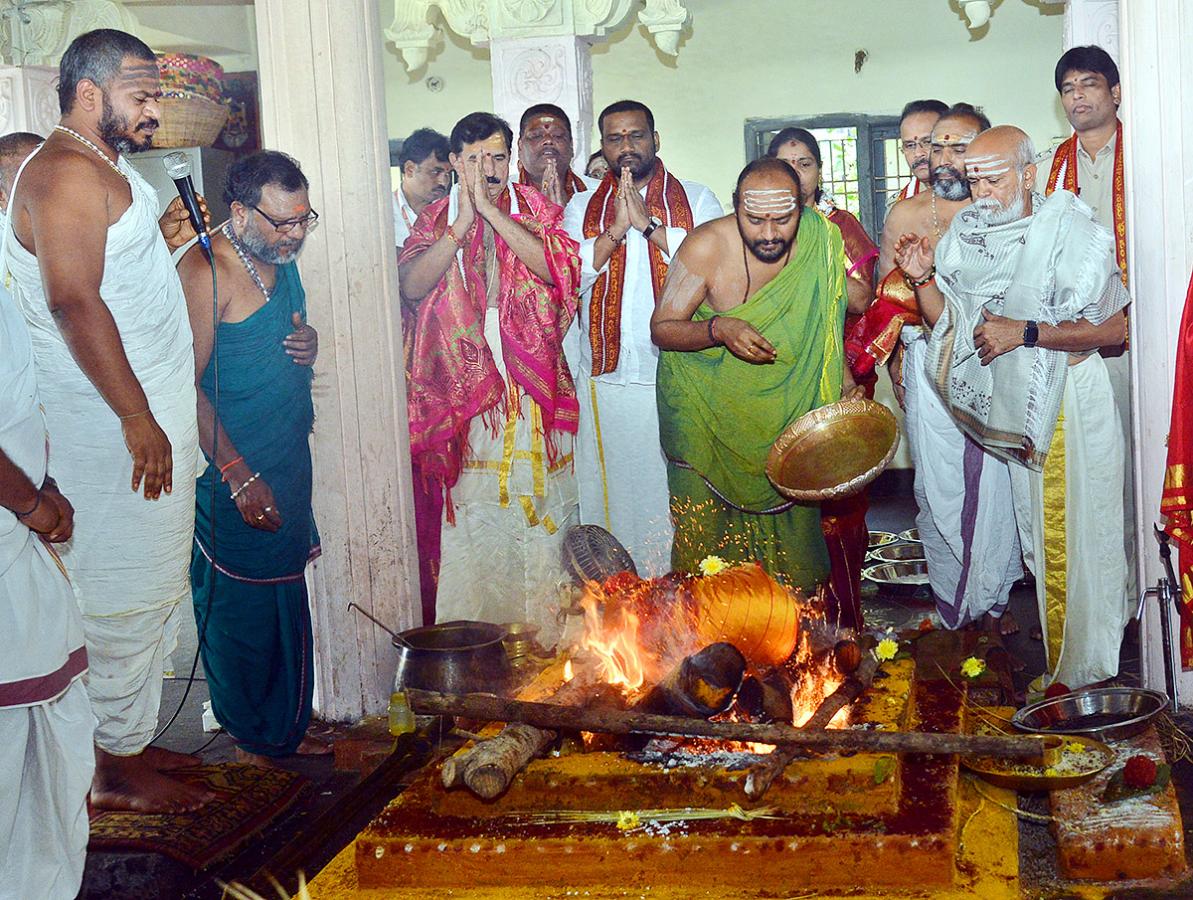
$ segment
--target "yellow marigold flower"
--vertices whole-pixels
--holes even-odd
[[[728,567],[724,560],[718,556],[714,555],[709,555],[699,562],[699,568],[702,575],[707,576],[717,575]]]
[[[875,651],[878,660],[883,661],[887,661],[893,659],[899,651],[899,645],[897,641],[891,638],[884,638],[878,644]]]
[[[985,672],[986,668],[986,661],[973,657],[969,657],[961,664],[961,671],[963,675],[969,678],[976,678]]]
[[[1065,749],[1067,752],[1076,754],[1085,752],[1086,746],[1080,742],[1072,741],[1066,744]]]
[[[622,831],[628,831],[640,827],[640,819],[637,812],[624,810],[619,812],[616,827]]]

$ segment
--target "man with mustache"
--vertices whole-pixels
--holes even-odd
[[[532,187],[509,183],[512,131],[502,119],[480,111],[460,119],[450,134],[451,161],[460,181],[447,197],[428,206],[417,220],[400,258],[401,292],[416,313],[406,318],[407,386],[419,551],[438,590],[434,599],[423,596],[424,620],[477,619],[495,622],[532,622],[541,626],[544,644],[553,643],[560,629],[550,602],[557,597],[562,571],[561,548],[566,529],[578,520],[572,453],[579,410],[574,387],[561,346],[574,312],[580,272],[575,243],[561,227],[562,210]]]
[[[576,443],[581,522],[606,527],[626,546],[641,572],[659,576],[668,570],[672,538],[666,463],[656,440],[659,424],[654,380],[660,351],[651,341],[650,320],[662,291],[670,260],[690,230],[723,214],[719,203],[708,187],[675,177],[658,157],[659,139],[651,110],[639,101],[623,100],[606,107],[598,117],[602,151],[610,170],[594,191],[573,197],[564,213],[565,228],[580,244],[581,296],[577,321],[580,348],[577,382],[582,414]]]
[[[1019,628],[1007,610],[1011,586],[1022,573],[1019,544],[1010,499],[1010,478],[1006,462],[987,453],[959,429],[938,396],[925,369],[926,329],[922,326],[914,289],[894,259],[894,248],[903,233],[921,233],[932,247],[946,234],[956,214],[970,203],[969,185],[964,170],[970,142],[990,123],[970,104],[956,104],[933,127],[930,159],[932,190],[897,203],[888,217],[882,237],[879,267],[880,281],[873,316],[894,309],[888,332],[898,327],[903,348],[900,362],[892,366],[892,376],[905,411],[905,424],[915,472],[914,491],[918,509],[916,522],[927,560],[929,579],[939,615],[946,627],[983,626],[1009,635]],[[881,350],[873,353],[881,361]]]
[[[199,438],[206,464],[197,484],[191,578],[193,607],[214,715],[236,742],[240,761],[269,765],[278,756],[327,752],[327,746],[304,736],[310,719],[313,687],[312,630],[304,572],[307,562],[319,553],[311,506],[312,474],[309,438],[314,422],[311,387],[318,335],[306,322],[306,301],[295,259],[319,219],[310,206],[307,179],[293,159],[276,151],[262,151],[237,161],[227,172],[223,196],[231,215],[211,240],[216,266],[219,367],[211,360],[215,337],[211,268],[198,247],[192,247],[179,263],[194,339]]]
[[[451,187],[451,171],[447,138],[430,128],[419,128],[403,141],[399,157],[402,184],[393,193],[393,216],[396,246],[399,253],[417,217],[428,204],[443,198]]]
[[[130,165],[123,155],[148,148],[158,124],[160,90],[155,55],[142,41],[124,32],[102,29],[76,37],[62,58],[58,83],[61,122],[16,177],[9,206],[12,230],[5,254],[13,295],[30,325],[55,474],[76,509],[74,534],[61,553],[83,615],[90,670],[86,687],[98,721],[91,806],[149,812],[192,810],[211,795],[170,777],[169,769],[195,760],[149,747],[157,726],[164,658],[175,646],[182,599],[189,595],[187,568],[193,529],[195,468],[198,460],[192,340],[184,296],[169,250],[194,235],[179,201],[159,221],[157,193]]]
[[[916,195],[929,186],[930,176],[929,159],[932,129],[939,118],[948,111],[948,105],[935,98],[909,101],[901,112],[899,128],[900,132],[900,148],[913,176],[899,192],[890,194],[888,209],[900,200],[909,198]]]
[[[823,217],[803,208],[798,177],[784,161],[766,156],[744,167],[734,193],[734,213],[698,227],[683,243],[672,261],[661,301],[651,320],[652,338],[660,349],[657,390],[661,444],[666,457],[675,538],[671,561],[673,569],[698,575],[703,558],[715,554],[730,563],[759,562],[768,573],[790,586],[810,592],[826,581],[830,567],[817,507],[797,504],[778,494],[764,472],[769,448],[790,423],[810,410],[845,397],[863,396],[843,361],[842,332],[847,302],[843,241],[840,231]]]
[[[1093,211],[1098,222],[1115,234],[1116,260],[1125,280],[1127,276],[1127,237],[1125,203],[1125,171],[1122,126],[1117,114],[1122,97],[1117,64],[1103,48],[1092,45],[1073,47],[1060,58],[1055,69],[1055,84],[1061,103],[1074,134],[1056,148],[1052,156],[1045,192],[1046,196],[1061,188],[1079,196]],[[1129,357],[1126,342],[1120,347],[1102,349],[1124,433],[1131,435],[1131,413]],[[1126,453],[1124,475],[1124,545],[1128,560],[1135,557],[1134,475],[1132,453]],[[1135,590],[1135,568],[1127,568],[1131,593]]]
[[[1122,540],[1122,477],[1126,444],[1104,359],[1095,351],[1123,343],[1128,296],[1116,261],[1113,235],[1097,221],[1090,207],[1063,189],[1045,199],[1034,192],[1037,176],[1033,144],[1021,129],[1001,125],[982,134],[967,148],[966,169],[976,202],[960,213],[937,246],[915,233],[902,234],[895,245],[895,258],[913,284],[926,322],[933,324],[924,365],[955,420],[989,452],[1009,461],[1015,515],[1029,565],[1035,574],[1040,617],[1045,632],[1048,670],[1042,686],[1057,681],[1076,689],[1116,676],[1122,632],[1128,619],[1127,563]]]
[[[522,114],[517,145],[519,162],[519,183],[533,186],[558,205],[565,206],[572,195],[589,190],[597,184],[597,180],[575,174],[571,168],[574,149],[571,122],[564,110],[556,105],[545,103],[532,106]]]

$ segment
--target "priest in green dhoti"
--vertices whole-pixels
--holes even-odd
[[[240,760],[269,766],[270,759],[295,753],[328,753],[328,746],[306,736],[311,713],[313,682],[312,629],[304,571],[319,547],[311,510],[312,468],[309,440],[314,418],[311,385],[318,338],[306,319],[306,302],[295,259],[318,216],[309,206],[308,182],[295,161],[281,152],[263,151],[238,161],[229,169],[224,197],[232,216],[212,237],[218,286],[218,333],[213,327],[212,271],[195,246],[178,265],[190,312],[198,378],[198,429],[206,464],[196,487],[196,517],[191,574],[194,609],[214,715],[236,742]]]
[[[704,557],[714,555],[729,563],[756,561],[773,576],[792,587],[810,591],[826,580],[830,568],[817,505],[795,503],[777,492],[764,473],[770,447],[788,425],[812,409],[860,392],[847,371],[842,350],[846,301],[842,234],[814,209],[804,207],[797,178],[785,162],[761,158],[744,167],[734,193],[734,214],[714,220],[691,232],[673,258],[662,297],[651,322],[653,341],[661,348],[657,384],[661,445],[667,458],[671,513],[676,531],[671,564],[676,571],[697,572]]]

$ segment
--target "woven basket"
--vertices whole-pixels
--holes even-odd
[[[209,147],[216,141],[229,115],[227,106],[199,96],[181,97],[166,96],[159,101],[161,109],[161,123],[154,136],[152,147],[162,149],[189,147]]]

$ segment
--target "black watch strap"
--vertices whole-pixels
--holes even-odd
[[[650,222],[646,228],[642,230],[642,235],[644,239],[649,240],[651,236],[657,228],[661,226],[662,223],[658,218],[652,217]]]
[[[1037,346],[1039,335],[1039,326],[1037,321],[1031,320],[1026,321],[1023,333],[1023,346],[1033,348]]]

